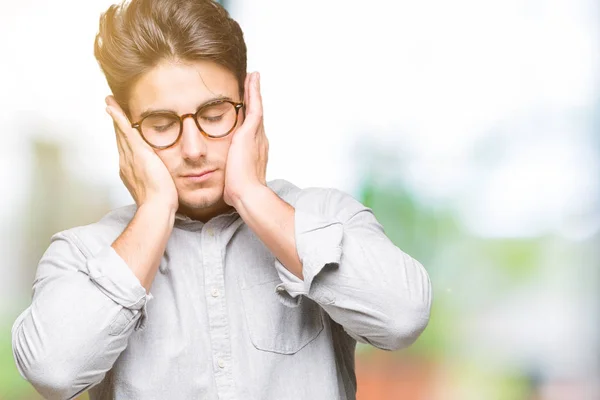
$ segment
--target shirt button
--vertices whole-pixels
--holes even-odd
[[[218,297],[220,294],[219,290],[217,288],[213,288],[211,291],[211,295],[214,297]]]
[[[219,358],[217,364],[218,362],[218,366],[221,368],[224,368],[225,367],[225,363],[223,359]]]

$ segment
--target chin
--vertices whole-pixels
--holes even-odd
[[[219,203],[223,197],[223,190],[217,187],[209,187],[205,188],[200,188],[193,190],[186,190],[185,193],[181,193],[179,197],[179,203],[186,208],[191,209],[204,209],[215,205]]]

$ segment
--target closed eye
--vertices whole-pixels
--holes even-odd
[[[170,123],[162,125],[157,125],[153,126],[153,130],[157,131],[158,132],[162,132],[166,131],[170,129],[174,126],[175,122],[174,121],[170,122]]]
[[[201,116],[201,119],[208,122],[218,122],[222,120],[223,115],[219,115],[217,116]]]

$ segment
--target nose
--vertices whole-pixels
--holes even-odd
[[[182,117],[182,129],[183,129],[180,146],[181,145],[182,158],[190,160],[196,160],[202,157],[206,156],[207,146],[207,140],[198,128],[194,120],[194,114],[188,114],[183,116]]]

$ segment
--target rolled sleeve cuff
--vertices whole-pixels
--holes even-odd
[[[145,310],[146,302],[152,298],[151,294],[147,294],[145,289],[122,258],[116,252],[110,245],[87,262],[90,278],[99,288],[103,293],[117,303],[128,309],[135,310]]]
[[[303,295],[307,295],[310,291],[314,278],[326,267],[338,267],[342,253],[343,225],[340,221],[326,220],[300,210],[295,209],[295,229],[296,249],[303,268],[304,281],[300,279],[291,273],[279,260],[275,260],[275,267],[282,282],[276,286],[276,292],[281,302],[287,306],[294,307],[300,304]],[[334,299],[323,299],[326,303]]]

